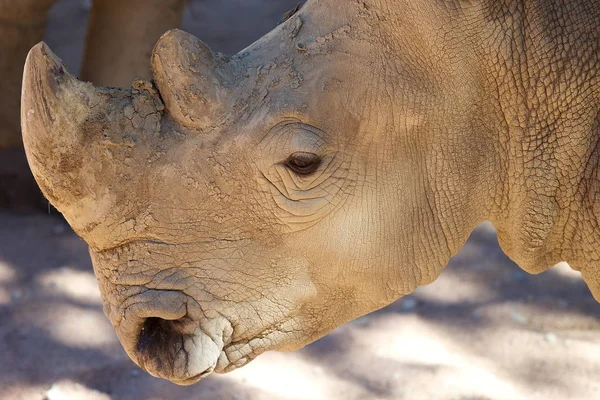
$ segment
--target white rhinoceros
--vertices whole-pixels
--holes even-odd
[[[310,0],[295,16],[231,59],[212,52],[203,42],[179,30],[166,33],[157,44],[152,57],[153,81],[136,81],[129,90],[98,88],[73,78],[43,43],[31,49],[25,69],[21,123],[30,165],[43,192],[88,244],[108,316],[130,357],[150,373],[180,384],[191,384],[211,372],[229,372],[268,350],[292,350],[306,345],[347,321],[377,309],[435,279],[479,222],[490,219],[497,228],[502,249],[525,270],[536,274],[563,260],[581,272],[596,298],[600,300],[600,146],[600,3],[592,0]]]

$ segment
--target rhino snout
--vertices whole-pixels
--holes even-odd
[[[166,379],[181,385],[193,384],[216,369],[220,369],[228,363],[222,347],[229,342],[230,324],[221,317],[209,321],[195,301],[182,293],[174,291],[166,291],[148,290],[127,300],[125,307],[121,308],[120,319],[116,327],[118,337],[129,356],[143,369],[154,376]]]

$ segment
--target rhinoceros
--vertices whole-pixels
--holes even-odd
[[[22,102],[22,125],[29,164],[43,192],[88,244],[103,298],[104,309],[128,355],[147,372],[180,384],[191,384],[212,372],[222,373],[241,367],[267,350],[296,350],[346,322],[377,309],[435,280],[478,223],[488,220],[495,224],[502,249],[524,270],[536,274],[563,260],[580,272],[596,298],[600,300],[600,149],[600,3],[589,0],[309,0],[301,10],[261,39],[230,58],[214,52],[198,39],[180,30],[169,31],[157,42],[152,55],[153,80],[136,80],[128,90],[97,87],[74,78],[44,43],[33,47],[26,61]]]

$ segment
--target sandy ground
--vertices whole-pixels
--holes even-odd
[[[444,400],[517,400],[600,399],[600,306],[594,301],[578,274],[561,265],[539,276],[528,276],[508,260],[498,248],[493,228],[488,224],[480,227],[435,283],[387,307],[344,326],[297,353],[267,353],[240,370],[221,376],[212,376],[192,387],[180,387],[152,377],[138,369],[123,352],[108,321],[102,314],[99,294],[85,245],[58,216],[0,211],[0,399],[53,400],[137,399],[278,400],[320,399],[333,400],[371,399]],[[194,1],[186,14],[184,27],[224,53],[234,53],[268,30],[296,1],[223,0],[219,2]],[[85,3],[79,0],[64,0],[52,12],[47,40],[72,71],[77,71],[86,15]]]

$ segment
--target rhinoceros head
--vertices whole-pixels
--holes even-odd
[[[136,81],[130,89],[98,88],[74,79],[44,43],[31,49],[25,69],[22,110],[24,140],[30,165],[43,192],[89,245],[95,271],[99,280],[106,313],[130,357],[151,374],[189,385],[212,371],[225,372],[241,366],[267,350],[293,350],[319,338],[342,323],[379,308],[433,280],[484,215],[483,192],[493,191],[495,181],[479,171],[489,171],[494,159],[485,135],[472,141],[473,130],[485,131],[483,124],[475,126],[481,105],[471,86],[463,84],[470,67],[467,59],[461,66],[434,58],[432,46],[420,33],[410,33],[394,42],[381,40],[368,9],[358,3],[343,6],[346,12],[327,10],[314,0],[296,15],[250,47],[230,58],[214,53],[200,40],[179,30],[166,33],[157,44],[152,57],[153,81]],[[454,151],[442,156],[445,147]]]

